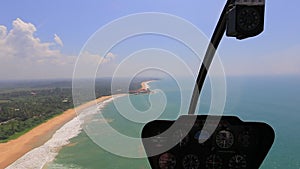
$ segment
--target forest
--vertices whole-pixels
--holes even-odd
[[[38,125],[53,117],[58,115],[68,109],[73,108],[72,91],[72,82],[67,80],[55,81],[9,82],[0,82],[1,87],[0,88],[0,142],[5,142],[18,137]],[[97,98],[105,95],[109,95],[119,93],[125,93],[129,90],[135,90],[141,87],[140,82],[147,80],[142,78],[132,80],[129,89],[122,88],[122,78],[119,82],[121,88],[117,91],[111,91],[111,79],[107,78],[103,79],[97,79],[95,82],[95,94]]]

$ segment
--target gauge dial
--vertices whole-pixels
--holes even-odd
[[[159,167],[162,169],[174,169],[176,165],[176,159],[174,155],[170,153],[165,153],[161,155],[159,159]]]
[[[200,164],[199,158],[195,155],[191,154],[187,155],[183,158],[182,166],[183,164],[184,169],[198,169],[198,168]]]
[[[240,28],[245,31],[252,31],[256,29],[260,23],[260,15],[258,11],[254,8],[249,7],[245,7],[241,9],[237,15],[237,23]]]
[[[212,154],[214,155],[211,155],[207,158],[206,163],[206,168],[209,169],[221,169],[223,164],[222,165],[222,160],[218,155]]]
[[[229,148],[233,145],[234,141],[234,137],[232,133],[229,131],[225,130],[221,130],[216,136],[216,144],[221,148]]]
[[[187,144],[189,141],[189,136],[186,134],[189,133],[185,131],[180,129],[180,130],[175,131],[173,135],[173,141],[179,144],[180,147],[187,145]]]
[[[229,162],[229,169],[245,169],[247,167],[247,163],[245,158],[241,155],[236,155],[232,157]]]

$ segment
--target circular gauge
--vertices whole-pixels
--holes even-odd
[[[191,154],[187,155],[183,158],[183,160],[182,164],[184,169],[198,169],[198,168],[200,164],[199,158],[195,155]]]
[[[189,141],[189,136],[186,134],[189,133],[185,131],[180,129],[180,130],[175,131],[173,135],[173,141],[179,144],[180,147],[187,145],[187,144]]]
[[[206,163],[206,168],[209,169],[221,169],[222,167],[222,160],[218,155],[212,154],[214,155],[211,155],[207,158]]]
[[[250,144],[250,136],[248,131],[243,131],[245,132],[242,132],[239,136],[238,141],[240,146],[241,145],[243,147],[248,147]]]
[[[234,141],[234,137],[232,133],[229,131],[225,130],[221,130],[216,136],[216,144],[221,148],[229,148],[233,145]]]
[[[162,154],[159,158],[159,167],[162,169],[174,169],[176,165],[176,159],[174,155],[170,153],[166,153]]]
[[[242,30],[247,31],[252,31],[256,29],[259,26],[260,22],[260,14],[258,10],[252,7],[245,7],[240,10],[239,11],[237,15],[237,24]]]
[[[245,158],[241,155],[236,155],[232,157],[229,162],[229,169],[243,169],[247,167],[247,163]]]

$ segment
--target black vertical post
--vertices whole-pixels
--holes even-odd
[[[191,100],[189,109],[188,114],[194,114],[196,109],[197,104],[204,82],[210,66],[212,62],[213,58],[221,40],[225,32],[226,28],[226,14],[229,7],[233,2],[233,0],[227,0],[216,27],[210,42],[209,44],[204,58],[195,84],[192,97]]]

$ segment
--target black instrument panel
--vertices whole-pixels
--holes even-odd
[[[157,120],[150,122],[144,126],[142,133],[142,138],[150,138],[142,140],[151,166],[154,169],[258,169],[272,145],[275,137],[274,131],[268,124],[260,122],[243,122],[238,117],[230,116],[212,116],[200,115],[196,116],[186,115],[175,121],[163,120]],[[166,135],[162,134],[167,130],[171,130],[170,134]],[[173,130],[171,126],[176,122],[176,126]],[[159,150],[163,150],[156,154],[152,152]],[[214,130],[205,130],[213,127]],[[171,145],[175,145],[169,148],[165,148]],[[206,117],[210,117],[208,121]],[[202,127],[206,124],[206,127]]]

